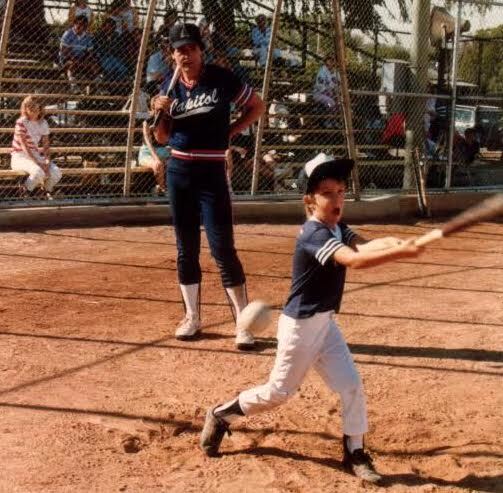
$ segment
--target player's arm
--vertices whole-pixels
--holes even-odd
[[[60,52],[62,60],[64,60],[66,64],[67,63],[73,60],[74,58],[71,47],[67,45],[62,44],[60,48]]]
[[[403,240],[390,236],[369,240],[348,228],[345,231],[345,237],[347,239],[343,242],[354,250],[360,252],[381,250],[402,244]]]
[[[143,123],[142,127],[143,133],[143,137],[146,145],[150,152],[153,156],[157,156],[157,154],[153,145],[152,142],[150,135],[150,131],[148,122],[145,120]]]
[[[152,110],[156,113],[160,111],[162,115],[158,125],[153,129],[153,133],[158,143],[163,144],[167,144],[170,136],[172,123],[172,119],[170,115],[170,108],[173,101],[171,98],[159,95],[152,98],[151,104]]]
[[[50,142],[49,135],[43,135],[41,139],[42,142],[43,152],[42,152],[45,158],[47,163],[50,161]]]
[[[240,133],[258,120],[265,111],[265,105],[261,97],[257,95],[254,91],[245,105],[241,107],[241,116],[231,124],[229,137],[232,138]]]
[[[28,145],[26,137],[24,133],[16,129],[16,136],[19,140],[19,142],[24,153],[36,164],[41,167],[42,163],[38,160],[37,156],[34,154],[32,150]]]
[[[355,269],[373,267],[384,263],[402,258],[412,257],[416,257],[423,249],[415,245],[414,240],[408,240],[387,248],[372,250],[355,251],[354,249],[346,245],[342,246],[334,253],[333,257],[336,263]]]
[[[163,162],[158,155],[156,150],[155,147],[152,142],[150,129],[147,121],[143,121],[143,135],[145,143],[151,154],[154,159],[155,163],[158,165],[162,164]]]
[[[356,238],[352,242],[350,246],[355,250],[359,252],[371,251],[375,251],[387,249],[392,247],[401,245],[405,241],[398,238],[389,236],[390,237],[384,237],[371,240],[367,240],[356,234]]]

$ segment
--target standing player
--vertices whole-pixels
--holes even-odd
[[[153,103],[154,109],[162,112],[163,117],[154,132],[158,143],[168,143],[172,151],[168,169],[168,187],[177,242],[178,255],[177,262],[179,280],[185,307],[185,317],[174,334],[180,341],[195,338],[200,332],[200,312],[199,308],[201,273],[199,260],[200,248],[200,218],[202,217],[211,252],[220,270],[223,285],[230,300],[235,318],[247,303],[244,271],[234,246],[231,202],[226,178],[225,155],[231,139],[257,120],[264,111],[264,104],[248,85],[243,83],[229,70],[203,62],[204,45],[198,27],[193,24],[177,24],[170,30],[170,44],[174,61],[181,70],[180,78],[169,97],[157,96]],[[239,349],[248,349],[254,345],[254,339],[248,332],[241,330],[236,333],[236,344]],[[241,111],[241,116],[231,124],[230,115],[232,103]],[[162,94],[168,86],[172,76],[168,76],[162,88]]]
[[[314,367],[331,390],[340,394],[342,405],[344,466],[351,472],[366,481],[379,482],[380,476],[374,469],[371,458],[364,450],[363,438],[368,429],[365,399],[362,383],[342,333],[332,315],[339,310],[345,282],[346,267],[365,268],[400,258],[416,256],[419,249],[411,242],[403,242],[394,238],[384,238],[367,242],[356,234],[345,224],[341,222],[347,180],[354,163],[350,160],[336,160],[321,153],[304,167],[308,178],[304,202],[308,219],[304,224],[298,237],[294,255],[291,291],[278,324],[278,347],[275,363],[267,383],[240,393],[238,397],[226,403],[209,408],[201,437],[201,447],[208,456],[215,456],[225,433],[235,419],[269,410],[283,403],[295,393],[310,367]]]

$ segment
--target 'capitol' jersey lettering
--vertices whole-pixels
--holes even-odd
[[[186,101],[175,100],[171,108],[171,114],[174,119],[185,118],[197,113],[203,113],[211,111],[215,105],[219,102],[219,98],[217,96],[217,89],[214,89],[211,95],[204,93],[193,98],[189,97]]]

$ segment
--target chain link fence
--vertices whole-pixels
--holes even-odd
[[[235,199],[262,196],[278,198],[300,195],[304,183],[303,164],[320,152],[356,158],[358,164],[352,183],[353,195],[415,191],[417,169],[421,170],[431,192],[461,187],[482,188],[503,186],[503,3],[470,1],[444,3],[416,0],[411,3],[395,1],[344,1],[300,0],[295,2],[220,0],[183,1],[79,0],[1,0],[2,35],[0,46],[0,206],[133,201],[170,201],[165,191],[165,169],[170,149],[155,147],[153,156],[147,144],[150,103],[172,62],[167,34],[176,22],[197,23],[204,38],[206,61],[228,67],[265,98],[267,112],[257,125],[235,138],[227,155],[233,167],[230,183]],[[29,122],[37,102],[43,107],[50,133],[39,125],[34,131]],[[40,142],[32,145],[32,154],[23,147],[23,135],[34,133]],[[49,144],[52,167],[45,163],[44,146]]]

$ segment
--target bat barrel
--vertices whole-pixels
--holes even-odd
[[[415,240],[414,239],[414,244],[417,246],[424,246],[443,237],[443,231],[440,229],[433,229],[433,230],[421,236]]]

